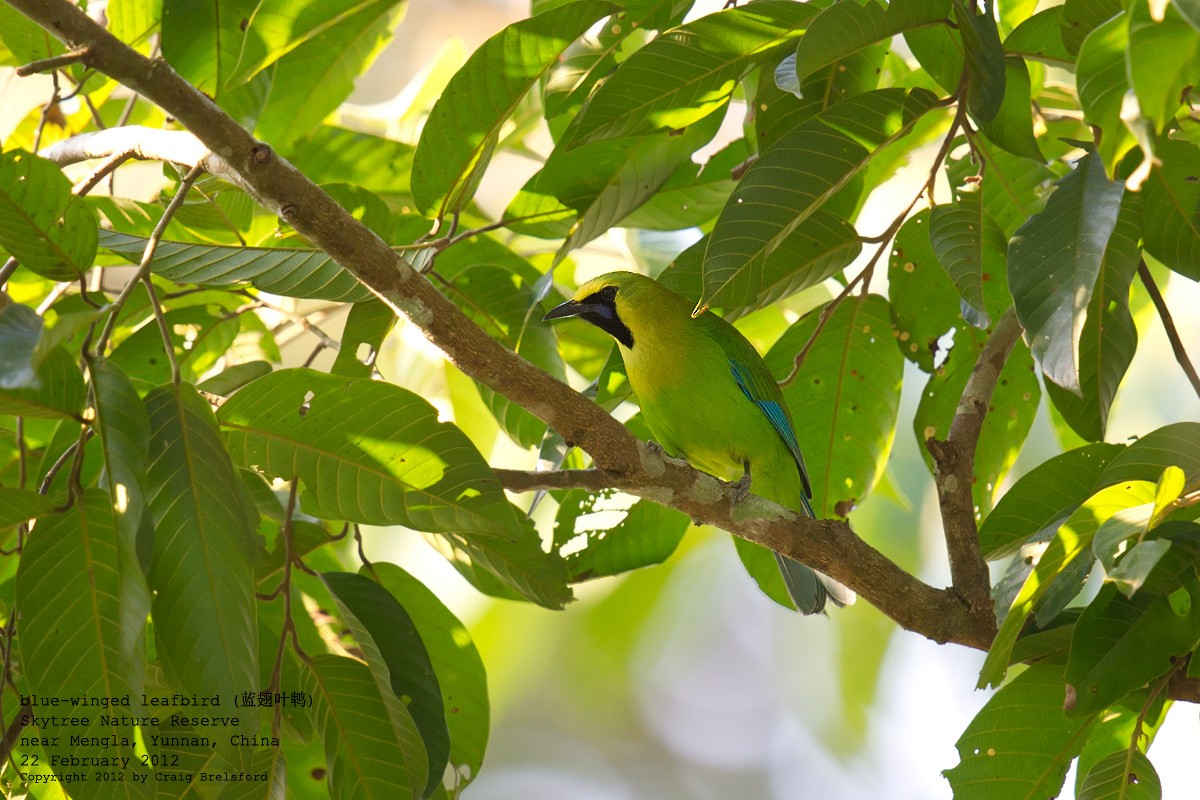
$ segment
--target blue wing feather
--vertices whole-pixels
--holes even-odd
[[[816,517],[808,500],[812,495],[811,487],[807,471],[790,418],[783,407],[778,401],[762,398],[756,390],[754,379],[749,370],[741,363],[731,359],[730,366],[734,379],[747,398],[757,405],[771,423],[789,450],[797,465],[803,487],[802,501],[808,514]]]

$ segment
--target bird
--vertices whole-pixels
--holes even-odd
[[[736,327],[708,309],[693,316],[694,303],[649,277],[629,271],[616,271],[591,279],[579,287],[573,297],[544,314],[545,322],[576,317],[612,335],[620,349],[631,389],[657,445],[669,455],[686,459],[692,466],[735,485],[738,497],[753,493],[816,519],[811,503],[812,488],[795,433],[795,426],[780,388],[757,350]],[[772,593],[760,578],[760,587],[776,600],[805,614],[823,613],[828,599],[840,607],[855,601],[852,590],[800,563],[774,553],[787,594]],[[738,547],[744,561],[762,559],[767,551],[747,543]]]

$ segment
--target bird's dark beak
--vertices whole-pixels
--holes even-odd
[[[544,315],[543,322],[546,322],[558,319],[580,316],[596,309],[596,304],[569,300],[552,309]]]

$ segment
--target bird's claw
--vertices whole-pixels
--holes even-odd
[[[687,466],[689,462],[685,459],[671,456],[660,444],[653,440],[646,440],[646,449],[652,454],[660,458],[664,461],[670,463],[680,466]]]
[[[748,471],[737,481],[725,483],[726,487],[731,489],[734,503],[739,503],[745,500],[751,493],[751,488],[752,480],[750,472]]]

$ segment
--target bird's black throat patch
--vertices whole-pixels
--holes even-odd
[[[602,290],[589,296],[579,303],[587,309],[577,316],[609,333],[627,348],[632,349],[634,345],[634,339],[632,333],[626,324],[620,319],[615,306],[615,299],[612,293]]]

